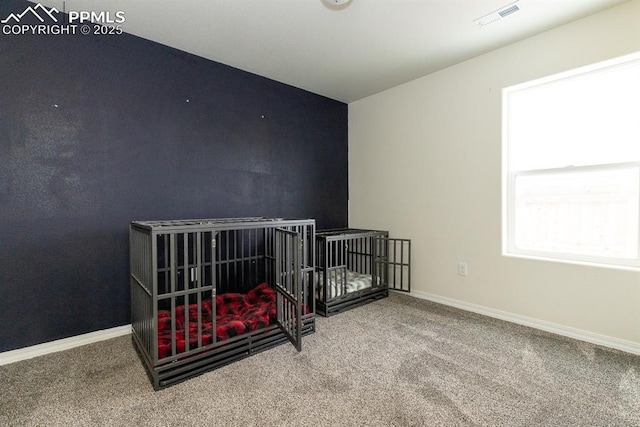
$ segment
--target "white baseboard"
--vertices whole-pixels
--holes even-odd
[[[409,294],[415,297],[450,306],[464,310],[522,325],[583,341],[619,350],[640,356],[640,344],[635,342],[620,339],[545,321],[474,304],[425,292],[414,291]]]
[[[23,348],[0,353],[0,366],[20,361],[81,346],[88,344],[126,335],[131,333],[131,324],[93,332],[54,341]]]

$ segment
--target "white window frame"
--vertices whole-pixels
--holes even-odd
[[[578,69],[502,89],[502,151],[503,155],[502,168],[502,255],[507,256],[550,261],[595,266],[608,267],[640,271],[640,248],[635,259],[599,256],[516,248],[515,219],[516,190],[515,181],[518,176],[524,176],[572,174],[583,171],[589,172],[596,171],[618,170],[624,168],[637,169],[640,175],[640,161],[636,162],[614,163],[584,166],[570,166],[558,168],[511,171],[509,162],[508,95],[515,91],[585,74],[594,71],[624,63],[640,61],[640,53]],[[640,247],[640,228],[639,225],[637,240]],[[640,204],[640,190],[638,196]],[[640,214],[638,220],[640,224]]]

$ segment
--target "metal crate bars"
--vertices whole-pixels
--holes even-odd
[[[387,296],[389,289],[410,292],[410,240],[389,238],[388,231],[355,229],[320,230],[316,235],[316,311],[326,317]]]
[[[313,295],[314,248],[315,222],[311,220],[294,220],[267,218],[239,218],[235,219],[217,219],[133,222],[130,227],[131,288],[133,341],[156,389],[166,386],[290,340],[300,351],[302,336],[315,330],[315,309]],[[232,315],[240,310],[248,316],[238,321]],[[218,313],[218,306],[224,302],[225,313]],[[234,318],[223,324],[217,318]],[[266,304],[273,297],[275,304]]]

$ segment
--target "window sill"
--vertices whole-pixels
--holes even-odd
[[[614,264],[604,262],[588,261],[573,260],[548,257],[527,254],[509,253],[503,252],[502,256],[509,258],[515,258],[539,261],[543,261],[564,264],[575,265],[598,268],[603,268],[633,272],[640,273],[640,266],[633,266]]]

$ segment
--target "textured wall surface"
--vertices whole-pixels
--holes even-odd
[[[129,323],[128,246],[128,223],[133,220],[253,216],[275,216],[315,218],[319,227],[347,226],[348,183],[347,158],[347,105],[129,35],[0,35],[0,319],[0,352]],[[26,2],[13,0],[0,4],[0,18],[25,10]]]

